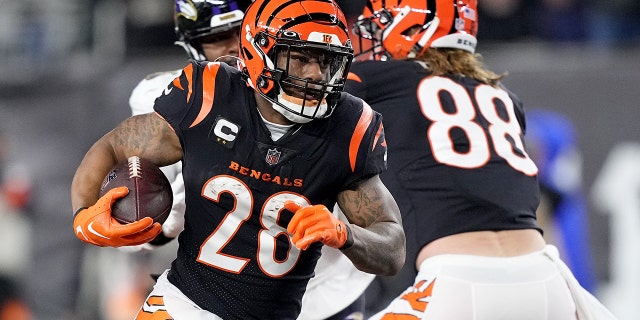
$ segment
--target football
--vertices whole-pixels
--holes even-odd
[[[112,206],[112,217],[119,222],[124,224],[133,222],[141,219],[145,217],[151,217],[156,222],[162,224],[167,219],[172,207],[173,195],[170,183],[160,168],[151,162],[142,158],[136,156],[132,156],[114,166],[103,180],[100,191],[100,198],[112,188],[124,186],[128,188],[129,192],[125,197],[117,199]]]

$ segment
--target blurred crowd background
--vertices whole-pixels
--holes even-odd
[[[149,73],[180,68],[187,63],[183,50],[173,44],[173,0],[0,0],[0,320],[98,319],[103,320],[131,319],[130,313],[120,317],[106,311],[99,280],[105,272],[118,272],[108,259],[100,258],[99,249],[83,245],[73,234],[69,189],[74,170],[91,144],[129,114],[128,97],[135,85]],[[551,216],[545,231],[557,240],[567,256],[578,242],[585,253],[581,257],[594,277],[590,289],[622,320],[640,319],[640,208],[640,20],[640,0],[479,0],[479,51],[489,67],[497,72],[509,72],[504,82],[521,97],[528,109],[550,111],[570,127],[572,156],[552,158],[557,162],[546,174],[553,188],[561,190],[569,183],[583,194],[584,207],[578,224]],[[337,0],[352,21],[360,13],[364,0]]]

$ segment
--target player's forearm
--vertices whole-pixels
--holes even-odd
[[[394,222],[379,222],[364,229],[356,225],[351,224],[349,227],[353,235],[354,243],[350,248],[341,251],[347,256],[360,271],[387,276],[396,274],[402,268],[405,258],[405,236],[401,224]]]
[[[343,251],[352,261],[357,268],[366,272],[382,275],[393,275],[401,269],[404,263],[406,246],[400,211],[393,197],[377,176],[361,181],[351,190],[344,190],[338,196],[338,204],[348,221],[354,241],[353,246]]]
[[[74,212],[82,207],[87,207],[92,205],[98,200],[100,186],[105,177],[108,172],[117,162],[111,150],[103,140],[98,140],[90,149],[87,153],[77,169],[72,181],[71,188],[71,196],[72,208]]]
[[[137,155],[150,161],[159,166],[163,166],[175,163],[181,158],[182,152],[178,138],[166,122],[155,114],[144,114],[126,119],[119,125],[96,142],[86,154],[75,175],[72,184],[72,204],[75,211],[80,207],[91,205],[97,201],[100,184],[110,169],[119,162],[133,155]]]

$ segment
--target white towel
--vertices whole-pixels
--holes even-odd
[[[543,253],[555,263],[567,283],[575,302],[579,320],[617,320],[617,318],[600,302],[590,293],[582,287],[568,267],[560,258],[558,250],[554,245],[547,245],[543,251]]]

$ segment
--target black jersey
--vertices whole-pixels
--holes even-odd
[[[178,253],[168,276],[169,280],[195,303],[225,319],[295,319],[300,311],[302,297],[320,254],[321,244],[317,243],[304,251],[298,250],[291,242],[285,228],[293,214],[282,208],[285,200],[294,200],[302,204],[323,204],[330,208],[335,204],[338,192],[361,180],[381,173],[386,167],[386,151],[381,116],[360,99],[344,93],[331,117],[297,126],[275,143],[258,113],[253,90],[244,83],[239,71],[224,64],[194,62],[185,68],[181,74],[156,101],[154,109],[171,125],[179,137],[184,154],[182,159],[186,198],[185,229],[180,235]]]
[[[366,61],[352,64],[346,91],[362,98],[383,116],[388,147],[388,169],[381,177],[394,196],[403,213],[403,224],[407,230],[407,250],[414,258],[421,247],[436,239],[461,232],[537,228],[535,213],[539,199],[536,167],[524,150],[522,139],[524,132],[524,111],[520,100],[505,88],[496,88],[465,77],[434,76],[419,63],[414,61]]]

